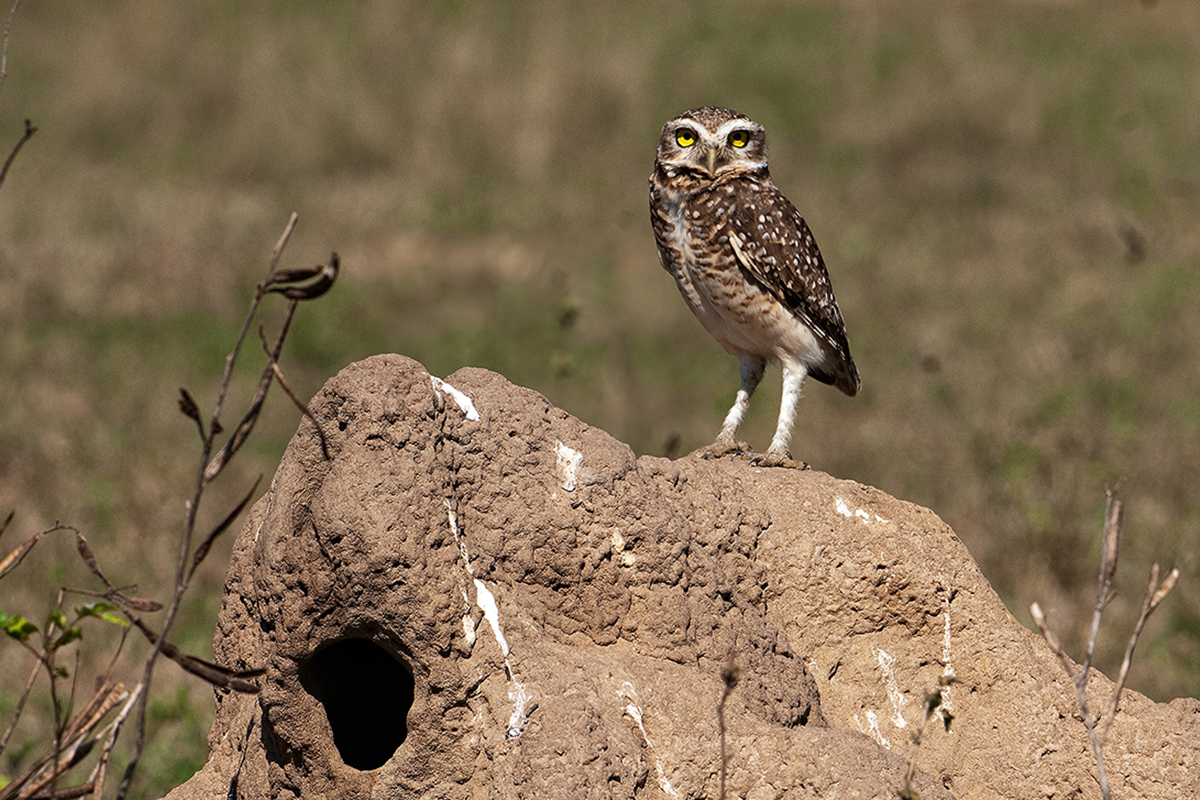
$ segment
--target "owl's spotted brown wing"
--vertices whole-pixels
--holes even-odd
[[[811,369],[812,376],[854,397],[860,386],[860,379],[850,352],[843,320],[836,302],[824,262],[811,231],[797,210],[773,184],[753,180],[755,189],[733,209],[728,222],[730,232],[737,240],[735,250],[740,265],[748,275],[809,326],[826,343],[829,360],[822,368]]]

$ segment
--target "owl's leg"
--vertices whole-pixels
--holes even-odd
[[[807,374],[807,370],[803,362],[783,359],[783,387],[780,411],[777,428],[767,453],[755,462],[767,466],[797,466],[803,468],[804,465],[791,461],[789,446],[797,405],[800,397],[803,382]]]
[[[706,457],[717,457],[736,452],[744,452],[748,447],[744,444],[736,441],[736,432],[747,410],[750,399],[761,381],[766,367],[766,360],[757,356],[743,355],[739,357],[740,379],[740,387],[733,405],[724,420],[720,434],[714,444],[703,450]]]

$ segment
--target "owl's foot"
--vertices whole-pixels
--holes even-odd
[[[811,468],[807,462],[793,460],[787,452],[769,451],[766,454],[750,459],[750,463],[756,466],[777,467],[806,470]]]
[[[729,437],[719,437],[714,443],[693,451],[692,455],[706,460],[719,458],[728,455],[744,455],[750,451],[749,444],[737,441],[731,436]]]

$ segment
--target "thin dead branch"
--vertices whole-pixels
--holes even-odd
[[[95,742],[93,734],[103,720],[129,694],[121,684],[106,683],[99,688],[85,707],[70,720],[61,732],[62,744],[35,761],[27,770],[17,777],[0,792],[0,800],[20,800],[51,795],[54,790],[46,791],[61,776],[77,764],[91,752]]]
[[[1098,780],[1104,800],[1110,800],[1111,795],[1103,755],[1103,748],[1116,715],[1131,663],[1134,649],[1148,618],[1175,585],[1179,575],[1179,569],[1174,567],[1160,585],[1158,563],[1152,564],[1148,585],[1139,616],[1127,645],[1121,669],[1109,700],[1107,716],[1102,727],[1097,729],[1098,718],[1090,710],[1086,691],[1102,614],[1114,595],[1113,581],[1117,567],[1123,504],[1116,498],[1116,488],[1107,490],[1102,555],[1098,578],[1096,599],[1084,663],[1077,673],[1074,663],[1050,628],[1038,603],[1033,603],[1030,608],[1032,618],[1048,645],[1058,658],[1073,685],[1097,769]]]
[[[299,302],[320,297],[328,291],[339,272],[339,260],[336,253],[332,253],[329,263],[321,267],[271,275],[259,287],[247,323],[256,310],[266,292],[280,291],[279,285],[291,283],[291,279],[278,275],[301,276],[302,281],[315,274],[322,275],[316,283],[307,287],[290,287],[296,289],[296,295],[284,293],[290,300],[274,344],[267,352],[268,360],[248,410],[230,438],[208,464],[203,474],[203,484],[211,482],[223,469],[249,436],[259,416],[268,391],[278,371],[276,366]],[[237,347],[241,346],[248,326],[244,326]],[[302,409],[307,408],[297,401]],[[321,436],[324,445],[323,432]]]
[[[116,741],[129,715],[136,712],[135,741],[115,796],[125,798],[145,748],[147,708],[154,667],[159,656],[165,656],[186,671],[218,687],[244,693],[258,693],[262,669],[234,670],[183,652],[167,639],[189,585],[218,538],[231,528],[260,488],[261,477],[232,509],[223,515],[194,549],[199,505],[206,488],[246,441],[260,415],[270,384],[277,380],[291,399],[316,426],[316,419],[288,384],[278,360],[299,303],[325,295],[336,280],[340,266],[335,252],[325,264],[310,269],[279,271],[277,263],[298,219],[293,213],[271,255],[267,276],[257,289],[233,348],[228,355],[210,422],[206,427],[198,404],[188,391],[180,389],[179,410],[196,424],[201,437],[201,453],[192,494],[186,503],[173,591],[157,630],[145,623],[136,613],[163,611],[162,603],[133,596],[108,578],[87,538],[75,528],[59,525],[34,535],[0,559],[0,578],[15,569],[45,535],[60,530],[73,531],[81,559],[103,586],[103,591],[62,588],[43,630],[20,615],[5,615],[5,631],[37,658],[13,717],[0,739],[0,751],[7,744],[40,673],[48,674],[50,702],[54,712],[54,737],[45,754],[0,791],[0,800],[33,800],[43,798],[101,797]],[[55,663],[60,649],[83,636],[79,621],[96,616],[125,626],[117,653],[124,647],[130,626],[137,629],[153,644],[142,665],[142,676],[131,692],[118,684],[107,684],[76,715],[72,712],[79,673],[78,666],[69,673]],[[283,322],[270,347],[256,390],[244,417],[214,458],[215,439],[224,433],[219,417],[230,387],[233,369],[251,325],[268,294],[282,294],[287,300]],[[89,778],[76,786],[58,787],[68,771],[91,754],[99,740],[104,741]],[[63,610],[64,596],[70,592],[104,599],[76,609],[72,618]],[[121,709],[104,729],[102,723],[118,705]],[[0,535],[12,519],[11,513],[0,522]],[[69,695],[63,681],[70,677]]]
[[[0,185],[2,185],[16,157],[27,141],[37,132],[38,128],[32,124],[31,120],[25,118],[24,125],[24,133],[14,146],[9,155],[0,169]]]
[[[11,8],[5,23],[4,30],[2,47],[0,47],[0,87],[1,89],[7,77],[8,53],[9,49],[11,28],[17,11],[22,1],[23,0],[15,0]]]
[[[268,265],[267,277],[256,293],[233,348],[227,356],[225,368],[211,417],[210,434],[206,441],[208,448],[211,448],[213,433],[219,426],[219,421],[232,376],[233,369],[245,338],[266,292],[263,287],[269,282],[276,271],[278,262],[298,220],[298,214],[293,212],[273,250]],[[201,460],[206,463],[212,449],[206,449]]]
[[[271,361],[275,378],[285,392],[305,417],[311,421],[318,435],[322,451],[322,457],[326,460],[330,459],[327,440],[322,428],[316,418],[308,407],[291,388],[277,362]]]
[[[59,789],[46,793],[39,794],[30,800],[70,800],[70,798],[82,797],[92,793],[94,789],[94,782],[89,781],[81,785]]]
[[[136,628],[145,635],[150,642],[158,645],[161,654],[173,661],[186,671],[201,678],[215,686],[246,694],[257,694],[261,687],[254,681],[265,673],[264,669],[242,670],[234,670],[220,666],[183,652],[176,646],[166,641],[160,643],[157,635],[137,617],[131,617],[131,621]]]
[[[105,742],[89,780],[94,786],[93,796],[100,799],[103,795],[104,782],[107,772],[107,767],[112,751],[124,722],[144,692],[144,685],[140,683],[128,696],[118,714],[106,729]]]
[[[252,498],[261,482],[261,474],[244,497],[208,535],[196,550],[194,554],[191,567],[188,574],[189,581],[208,554],[213,544],[220,535],[230,528],[232,524],[241,513]]]
[[[149,613],[161,610],[163,606],[156,601],[144,598],[131,597],[112,584],[100,568],[94,553],[83,534],[76,530],[76,539],[77,549],[85,563],[99,580],[106,586],[107,590],[104,596],[127,608]]]
[[[1144,626],[1150,615],[1173,588],[1179,576],[1179,568],[1173,567],[1161,584],[1158,584],[1159,566],[1156,562],[1151,568],[1147,589],[1139,615],[1125,651],[1117,682],[1112,695],[1106,719],[1100,734],[1101,742],[1106,740],[1113,721],[1119,709],[1119,703],[1132,661],[1133,652]]]
[[[245,415],[227,442],[208,464],[202,475],[203,486],[216,478],[248,438],[257,421],[274,376],[272,365],[282,351],[282,346],[299,301],[291,300],[289,304],[279,333],[274,346],[268,354],[268,363],[264,368],[253,398]]]
[[[11,719],[2,736],[0,736],[0,754],[4,751],[11,736],[23,712],[26,703],[34,685],[37,677],[40,672],[40,663],[36,663],[31,671],[24,688],[21,696],[15,708]]]
[[[0,561],[0,578],[2,578],[7,574],[18,566],[31,549],[37,544],[40,539],[57,528],[42,531],[29,538],[23,543],[13,550]]]
[[[135,742],[116,795],[121,800],[126,796],[145,747],[148,694],[145,689],[150,685],[158,655],[165,655],[186,670],[216,685],[242,692],[257,692],[259,687],[255,680],[263,674],[261,670],[234,671],[182,653],[166,640],[190,581],[216,538],[228,528],[253,496],[258,484],[240,504],[217,525],[193,553],[192,548],[199,506],[206,487],[222,471],[249,436],[258,418],[271,383],[279,373],[277,363],[299,302],[321,296],[333,285],[338,273],[338,260],[335,253],[323,267],[297,272],[279,272],[278,262],[299,218],[293,212],[271,255],[266,277],[257,289],[234,345],[227,358],[206,434],[199,419],[198,407],[186,392],[182,393],[181,411],[196,420],[202,435],[201,458],[192,495],[185,506],[185,520],[181,535],[174,590],[157,635],[130,614],[132,622],[155,643],[145,660],[143,676],[135,692],[139,694]],[[233,368],[266,294],[281,291],[289,300],[285,315],[254,394],[241,421],[219,451],[213,455],[216,437],[223,432],[220,419],[231,381]],[[306,286],[295,286],[296,281],[317,279]],[[102,773],[97,780],[98,787],[103,785]]]
[[[8,553],[0,562],[0,579],[17,567],[34,546],[45,536],[54,533],[67,530],[77,532],[72,526],[57,524],[39,532]],[[13,516],[12,511],[0,527],[0,535],[5,530]]]

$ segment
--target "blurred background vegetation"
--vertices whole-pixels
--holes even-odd
[[[1143,635],[1129,685],[1157,699],[1200,694],[1200,393],[1200,5],[1191,0],[953,4],[922,2],[440,2],[24,2],[13,27],[6,82],[0,92],[0,150],[19,139],[24,116],[39,126],[0,192],[0,511],[17,511],[3,550],[58,520],[82,528],[113,578],[165,598],[198,452],[194,427],[174,405],[180,385],[206,405],[265,260],[293,209],[301,214],[284,266],[312,266],[338,250],[344,273],[332,295],[300,311],[283,363],[299,395],[309,397],[341,366],[377,352],[407,353],[441,376],[467,364],[494,369],[648,454],[709,443],[737,386],[737,365],[699,328],[658,263],[647,215],[646,182],[662,122],[697,104],[731,105],[767,126],[774,178],[809,220],[828,262],[865,388],[855,400],[812,382],[800,407],[792,451],[815,467],[930,507],[953,526],[1019,621],[1035,599],[1079,657],[1094,591],[1105,486],[1122,478],[1127,510],[1119,596],[1100,639],[1099,667],[1114,674],[1152,561],[1180,565],[1184,578]],[[212,691],[164,662],[153,712],[161,722],[140,793],[155,797],[203,763]],[[92,585],[68,536],[46,540],[0,590],[0,607],[38,619],[61,584]],[[218,519],[259,473],[271,474],[299,417],[277,391],[256,437],[209,499],[208,517]],[[209,649],[231,537],[206,565],[174,640],[199,656]],[[777,367],[752,406],[743,436],[763,450],[774,426],[780,387]],[[14,646],[0,649],[0,711],[6,721],[29,657]],[[83,676],[105,667],[112,644],[101,630],[85,634]],[[11,775],[27,752],[11,744],[0,768]]]

